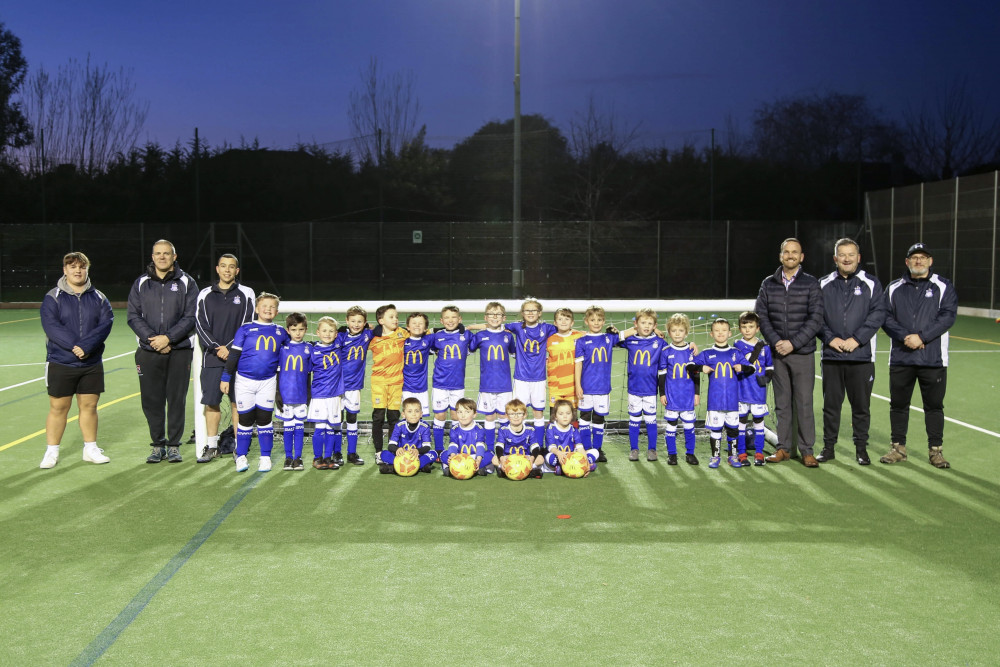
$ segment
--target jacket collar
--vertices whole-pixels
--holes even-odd
[[[57,287],[62,291],[74,296],[78,296],[77,292],[70,286],[65,275],[60,277],[57,283]],[[83,290],[78,294],[82,295],[84,293],[93,289],[89,276]]]
[[[166,282],[178,278],[181,272],[179,266],[175,263],[170,271],[161,279],[158,275],[154,264],[151,261],[147,267],[147,273],[150,278],[157,281]]]

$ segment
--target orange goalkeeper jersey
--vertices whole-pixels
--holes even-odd
[[[547,349],[547,358],[546,365],[548,385],[550,396],[567,397],[575,395],[575,355],[576,339],[584,335],[581,331],[572,331],[565,335],[557,333],[549,337],[546,343]]]
[[[371,383],[389,385],[402,384],[403,380],[404,344],[409,335],[408,331],[400,327],[382,336],[373,337],[369,345],[369,350],[372,356]]]

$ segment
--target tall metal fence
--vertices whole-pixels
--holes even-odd
[[[61,256],[70,249],[85,252],[92,260],[91,279],[114,301],[124,300],[133,281],[148,264],[153,242],[164,237],[177,246],[178,264],[204,286],[213,279],[217,256],[230,251],[241,259],[241,280],[258,290],[274,291],[286,299],[307,300],[483,299],[513,296],[512,273],[513,228],[509,221],[500,222],[364,223],[343,222],[171,224],[11,224],[0,226],[0,302],[38,301],[62,274]],[[802,239],[810,272],[818,274],[831,270],[832,245],[838,237],[857,235],[860,226],[855,222],[717,221],[574,222],[521,222],[521,265],[524,275],[520,293],[544,297],[577,298],[747,298],[755,296],[763,277],[777,269],[780,240],[794,235]]]
[[[1000,309],[1000,276],[997,271],[998,247],[998,178],[1000,172],[989,173],[878,191],[869,192],[867,200],[872,239],[880,280],[886,282],[899,276],[904,269],[903,260],[908,247],[919,240],[927,244],[933,255],[933,270],[953,280],[962,307],[996,310]]]

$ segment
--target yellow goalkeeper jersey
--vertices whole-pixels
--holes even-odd
[[[409,335],[408,331],[400,327],[382,336],[373,337],[369,345],[369,350],[372,356],[371,383],[389,385],[402,384],[403,380],[404,344]]]
[[[546,342],[547,350],[546,366],[548,386],[550,395],[562,397],[567,397],[575,394],[575,356],[576,340],[585,334],[580,331],[571,331],[565,335],[557,333],[549,337]]]

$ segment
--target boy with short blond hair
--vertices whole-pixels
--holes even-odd
[[[639,457],[638,447],[642,425],[645,423],[647,438],[647,461],[657,461],[657,402],[658,380],[663,342],[655,333],[657,318],[656,312],[649,308],[643,308],[636,313],[634,333],[621,338],[619,345],[627,350],[627,379],[630,447],[629,461],[638,461]]]
[[[313,343],[311,351],[312,372],[311,395],[306,419],[314,423],[313,444],[314,458],[312,467],[321,470],[335,470],[341,467],[343,458],[334,457],[334,452],[339,452],[342,444],[341,423],[341,413],[344,389],[342,359],[343,350],[339,342],[337,320],[326,315],[317,321],[317,341]]]
[[[236,471],[241,472],[248,470],[247,458],[255,425],[260,449],[259,472],[271,471],[270,455],[273,447],[273,429],[272,420],[277,380],[277,373],[280,350],[290,339],[284,328],[272,322],[278,314],[279,296],[261,292],[256,301],[256,320],[240,326],[235,335],[220,384],[220,390],[224,395],[229,393],[230,379],[234,381],[238,423],[236,431]]]
[[[476,458],[476,468],[479,475],[484,475],[494,472],[492,461],[492,455],[489,460],[484,460],[487,453],[485,447],[483,428],[475,422],[476,408],[476,403],[469,398],[461,398],[456,402],[455,410],[457,423],[453,425],[450,431],[450,443],[448,449],[442,454],[442,475],[450,476],[448,465],[450,458],[456,454],[466,453]]]
[[[477,406],[478,412],[484,415],[484,436],[486,449],[491,452],[494,446],[496,430],[496,420],[505,414],[505,407],[513,397],[510,364],[511,355],[516,352],[514,334],[504,329],[505,307],[498,302],[490,302],[485,308],[486,329],[478,331],[472,335],[469,344],[469,353],[480,350],[480,373],[479,394]]]
[[[548,339],[558,331],[555,325],[541,321],[542,307],[537,299],[529,297],[522,303],[520,311],[523,320],[506,324],[506,329],[515,335],[517,352],[515,361],[513,391],[515,397],[521,400],[532,409],[536,434],[540,436],[544,428],[544,411],[546,403],[546,370],[545,365]]]
[[[373,334],[367,321],[367,311],[356,305],[346,310],[346,325],[338,329],[337,344],[342,349],[341,360],[344,389],[343,394],[343,407],[346,413],[348,450],[347,461],[355,465],[364,465],[364,460],[357,454],[358,434],[358,418],[361,402],[361,391],[364,387],[367,353]],[[338,465],[344,465],[340,447],[334,450],[334,458]]]
[[[429,342],[429,348],[436,356],[433,374],[432,404],[434,415],[433,433],[435,448],[439,455],[444,451],[444,434],[445,420],[450,415],[454,423],[458,402],[464,398],[466,365],[471,334],[465,331],[461,321],[461,314],[458,306],[448,305],[441,309],[441,323],[443,328],[435,331]]]
[[[574,376],[576,395],[579,407],[579,428],[582,442],[587,449],[594,448],[599,454],[598,461],[603,462],[607,460],[603,450],[604,425],[610,409],[611,378],[613,350],[622,338],[614,327],[606,327],[605,311],[602,307],[594,305],[587,309],[584,319],[588,332],[575,340]]]
[[[660,380],[661,405],[665,406],[665,443],[667,447],[668,465],[677,465],[677,444],[676,440],[678,421],[682,422],[685,439],[686,461],[689,465],[699,465],[695,452],[695,408],[700,402],[700,377],[694,363],[695,352],[686,340],[690,332],[690,320],[686,315],[678,313],[671,316],[666,323],[668,342],[661,353]]]
[[[719,468],[721,457],[721,441],[723,429],[726,433],[729,454],[728,461],[733,468],[741,468],[742,464],[737,454],[739,417],[738,379],[746,360],[728,341],[730,333],[730,323],[724,318],[718,318],[711,324],[711,335],[715,344],[695,356],[694,365],[709,376],[706,423],[711,437],[712,456],[709,464],[709,468]]]

